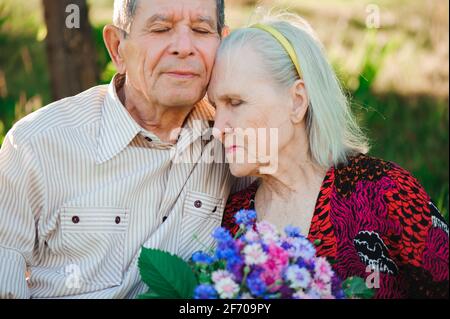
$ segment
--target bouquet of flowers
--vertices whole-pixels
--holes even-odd
[[[283,234],[278,233],[273,225],[264,221],[256,222],[256,211],[242,210],[235,215],[236,221],[240,228],[234,237],[222,227],[217,228],[212,235],[216,241],[215,251],[197,251],[187,263],[178,257],[159,250],[143,248],[138,264],[143,281],[150,287],[149,292],[139,297],[143,299],[151,298],[212,299],[245,299],[260,298],[269,299],[273,298],[292,299],[330,299],[350,297],[370,297],[372,292],[364,286],[361,278],[350,278],[344,283],[335,275],[329,262],[323,257],[317,257],[314,245],[300,234],[299,229],[291,226],[286,227]]]

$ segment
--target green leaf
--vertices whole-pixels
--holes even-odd
[[[375,293],[374,289],[368,288],[364,279],[360,277],[348,277],[343,283],[343,289],[345,294],[347,298],[369,299],[373,297]]]
[[[331,266],[332,265],[338,264],[336,263],[339,261],[335,260],[337,259],[327,258],[327,260]]]
[[[143,247],[138,261],[138,265],[142,279],[149,287],[152,292],[144,295],[154,298],[154,294],[160,298],[169,299],[192,299],[194,290],[198,283],[194,274],[188,263],[179,257],[163,251],[155,249],[148,249]]]
[[[157,294],[149,290],[147,293],[139,295],[137,298],[138,299],[160,299],[161,297]]]
[[[199,281],[202,284],[210,284],[212,282],[211,275],[205,272],[200,272],[199,277],[198,275]]]

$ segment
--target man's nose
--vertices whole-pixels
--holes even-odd
[[[169,53],[176,55],[181,58],[184,58],[190,56],[194,54],[194,46],[192,36],[189,31],[185,30],[179,30],[174,36],[173,42],[170,49],[172,51]]]

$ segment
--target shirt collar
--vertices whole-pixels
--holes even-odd
[[[116,74],[110,83],[106,95],[102,111],[102,116],[98,139],[96,158],[97,165],[108,161],[117,155],[128,146],[133,139],[139,134],[148,137],[158,139],[155,135],[145,130],[134,120],[121,102],[117,94],[117,87],[123,84],[123,76]],[[214,109],[205,99],[196,104],[189,114],[181,131],[176,147],[178,153],[182,152],[193,143],[203,136],[203,140],[206,130],[211,128],[214,118]]]

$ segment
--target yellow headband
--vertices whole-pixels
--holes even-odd
[[[298,59],[295,51],[292,45],[284,35],[273,27],[268,25],[260,24],[256,24],[251,26],[251,28],[255,28],[260,29],[267,32],[273,36],[283,47],[290,57],[295,66],[296,69],[301,79],[302,78],[303,78]]]

